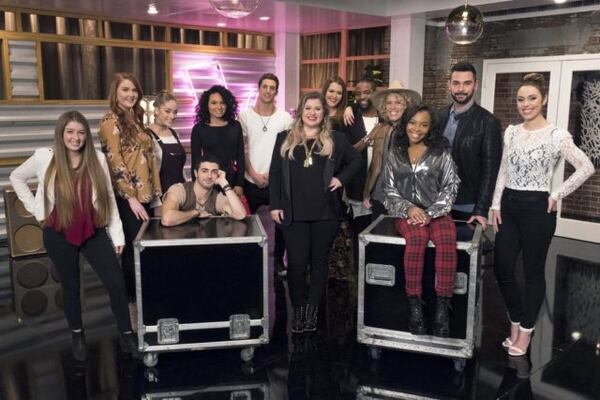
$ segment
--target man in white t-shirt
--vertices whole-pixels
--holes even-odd
[[[265,73],[260,78],[258,82],[259,93],[255,106],[241,112],[239,118],[242,128],[246,147],[245,168],[245,179],[244,192],[248,201],[251,213],[255,213],[260,206],[269,205],[269,191],[268,187],[270,163],[276,139],[278,133],[290,128],[292,121],[291,116],[285,111],[275,107],[274,101],[278,91],[279,83],[277,76],[271,73]],[[285,248],[285,243],[280,228],[276,225],[275,232],[274,257],[275,268],[279,275],[283,275],[284,268],[283,259]]]

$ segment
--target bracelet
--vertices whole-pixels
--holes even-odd
[[[230,190],[232,189],[230,185],[228,184],[223,187],[222,188],[223,193],[225,193]]]

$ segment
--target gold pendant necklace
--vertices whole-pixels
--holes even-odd
[[[314,148],[317,141],[316,138],[315,140],[311,146],[309,150],[305,143],[305,154],[306,156],[303,164],[304,168],[308,168],[312,166],[313,164],[312,153]]]

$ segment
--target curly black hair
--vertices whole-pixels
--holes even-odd
[[[238,104],[236,99],[232,93],[226,87],[219,85],[215,85],[204,91],[201,96],[195,109],[196,114],[195,123],[202,122],[206,124],[210,124],[210,116],[208,108],[209,97],[215,93],[219,93],[223,99],[226,106],[226,108],[223,119],[232,124],[236,120],[238,112]]]
[[[423,141],[429,150],[439,154],[449,147],[448,139],[444,137],[436,114],[430,106],[424,104],[420,104],[408,108],[404,113],[401,120],[394,133],[394,144],[403,151],[408,151],[409,143],[408,137],[406,133],[407,126],[410,120],[419,112],[428,112],[431,118],[431,124],[429,132]]]

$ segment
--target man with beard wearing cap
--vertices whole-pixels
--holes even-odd
[[[502,138],[500,121],[489,112],[477,104],[473,97],[478,85],[476,71],[473,65],[467,62],[459,62],[451,68],[448,84],[448,89],[453,101],[451,105],[441,110],[439,114],[440,126],[444,128],[443,134],[450,142],[453,157],[461,183],[455,203],[452,209],[452,217],[457,220],[465,220],[469,223],[477,222],[486,228],[488,221],[488,213],[491,203],[502,153]]]

